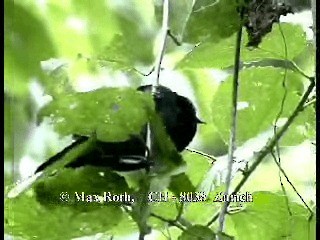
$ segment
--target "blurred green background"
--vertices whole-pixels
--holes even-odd
[[[4,36],[5,40],[4,53],[4,104],[5,108],[4,117],[5,130],[4,141],[4,164],[5,186],[9,186],[16,181],[32,174],[36,167],[46,159],[61,150],[71,142],[70,136],[60,136],[46,120],[37,126],[37,114],[41,108],[52,99],[56,99],[72,89],[84,92],[107,86],[127,86],[136,87],[141,84],[154,83],[155,74],[145,77],[138,72],[148,73],[153,66],[154,59],[159,49],[159,32],[161,25],[161,1],[140,0],[120,1],[55,0],[37,1],[33,0],[15,1],[5,0]],[[230,70],[233,64],[235,34],[238,18],[234,11],[234,1],[224,0],[215,7],[208,7],[208,1],[196,1],[195,6],[189,1],[171,1],[170,24],[172,32],[183,45],[178,47],[170,38],[167,48],[160,80],[161,84],[169,87],[180,94],[188,97],[196,104],[198,114],[207,124],[200,127],[196,137],[190,146],[222,159],[227,154],[229,133],[231,90],[231,79]],[[241,82],[239,101],[242,107],[239,111],[239,119],[237,137],[237,144],[243,151],[239,153],[239,158],[244,158],[259,149],[267,139],[260,134],[270,132],[268,136],[272,136],[272,125],[279,110],[284,91],[282,84],[285,78],[288,93],[281,118],[288,118],[309,82],[300,74],[265,60],[271,59],[292,60],[308,75],[314,75],[314,48],[309,27],[312,23],[311,13],[306,2],[297,4],[297,9],[305,11],[282,19],[285,24],[275,26],[273,32],[266,36],[259,49],[252,51],[245,48],[246,34],[243,34],[242,60],[247,63],[263,63],[265,67],[244,68],[240,75]],[[282,166],[299,192],[310,205],[315,204],[315,144],[315,110],[311,105],[303,111],[280,142]],[[279,171],[269,156],[244,187],[243,191],[269,191],[281,193]],[[210,167],[210,163],[189,153],[183,153],[188,165],[188,173],[195,185],[199,185]],[[289,199],[299,202],[298,197],[284,179]],[[99,106],[92,112],[101,113],[103,106]],[[196,43],[201,43],[194,51],[190,51]],[[195,11],[203,7],[204,11]]]

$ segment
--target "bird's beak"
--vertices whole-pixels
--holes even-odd
[[[196,118],[197,123],[200,124],[205,124],[207,123],[203,121],[198,118]]]

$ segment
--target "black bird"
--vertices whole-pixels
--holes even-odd
[[[97,141],[95,146],[92,150],[77,158],[65,166],[74,168],[89,165],[103,167],[107,167],[117,171],[130,171],[147,168],[149,163],[146,159],[145,155],[147,148],[145,141],[145,127],[140,136],[133,136],[128,140],[121,142],[107,142]],[[198,123],[204,123],[197,118],[195,109],[190,100],[163,86],[158,86],[155,91],[154,98],[156,110],[163,122],[167,133],[178,151],[181,152],[192,140],[196,132]],[[85,136],[77,136],[76,141],[57,154],[50,158],[36,169],[35,174],[44,170],[44,169],[60,159],[71,150],[80,144],[88,140],[89,138]],[[151,92],[152,86],[150,85],[146,85],[138,87],[137,91]]]

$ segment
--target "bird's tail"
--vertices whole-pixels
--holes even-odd
[[[30,188],[37,179],[41,176],[43,172],[41,171],[42,172],[38,172],[24,180],[17,182],[15,186],[8,192],[7,197],[10,198],[15,198],[25,191]]]

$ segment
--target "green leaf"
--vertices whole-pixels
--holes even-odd
[[[45,84],[44,85],[46,94],[47,94],[55,98],[62,94],[71,93],[74,91],[70,83],[67,70],[67,63],[60,59],[52,59],[53,58],[41,62],[41,67],[44,73]]]
[[[203,226],[199,225],[195,225],[190,227],[181,234],[178,239],[181,240],[214,240],[215,238],[215,234],[210,228]]]
[[[84,0],[71,0],[71,6],[70,13],[67,13],[67,16],[74,12],[75,16],[81,20],[86,23],[85,29],[86,31],[86,35],[92,47],[92,51],[97,54],[101,52],[101,51],[106,45],[110,43],[115,34],[119,33],[120,29],[117,20],[116,15],[107,2],[103,0],[90,1]],[[85,53],[85,49],[84,49],[79,53]]]
[[[188,21],[184,34],[183,41],[188,42],[196,43],[205,41],[216,42],[222,39],[226,38],[230,36],[238,29],[239,23],[239,17],[237,11],[236,12],[237,3],[236,1],[230,0],[211,1],[207,0],[197,0],[194,5],[193,10]]]
[[[157,179],[153,179],[154,184],[157,186],[162,186],[166,187],[169,182],[171,176],[179,174],[185,170],[185,164],[180,153],[176,149],[171,139],[167,133],[162,121],[159,115],[155,114],[152,117],[150,124],[150,130],[153,135],[153,150],[152,155],[153,153],[154,166],[152,170],[154,172],[157,174]]]
[[[120,4],[110,1],[107,3],[101,0],[93,2],[83,0],[81,1],[73,1],[73,6],[81,17],[87,20],[90,40],[94,50],[93,57],[98,59],[97,65],[110,67],[116,70],[132,70],[135,65],[140,62],[149,63],[153,60],[152,44],[155,31],[153,27],[154,21],[153,6],[150,1],[138,1],[132,0],[128,5]],[[142,29],[147,31],[142,33]]]
[[[113,172],[105,168],[100,168],[87,166],[75,169],[67,168],[61,169],[52,176],[42,177],[35,183],[34,187],[36,195],[36,199],[42,204],[51,206],[68,205],[73,206],[83,211],[94,210],[97,208],[101,208],[102,204],[100,202],[94,202],[96,199],[90,197],[89,195],[97,195],[102,196],[105,200],[109,200],[108,196],[116,195],[120,197],[121,194],[130,194],[131,192],[124,178]],[[60,199],[60,193],[68,193],[68,198],[66,202]],[[112,205],[120,203],[115,201],[113,202],[104,202],[103,204]],[[87,202],[91,200],[93,202]],[[124,196],[121,198],[125,199]]]
[[[316,139],[316,114],[315,109],[311,106],[309,106],[301,112],[299,114],[286,133],[280,141],[280,144],[284,146],[294,146],[302,142],[307,139],[311,140]]]
[[[305,43],[305,45],[304,50],[297,56],[296,56],[294,60],[296,63],[303,71],[306,75],[313,76],[315,72],[316,62],[315,60],[316,54],[315,46],[311,43],[309,41]]]
[[[74,11],[72,7],[71,0],[67,0],[63,2],[57,1],[48,1],[46,12],[39,8],[39,11],[42,15],[42,19],[47,26],[48,31],[49,31],[58,52],[57,56],[60,58],[69,59],[73,59],[80,53],[87,55],[94,51],[90,43],[90,30],[95,31],[96,27],[90,25],[91,21],[84,17],[79,17],[78,13],[74,13]],[[112,32],[108,27],[108,33]],[[91,6],[95,6],[93,2]],[[104,27],[101,23],[100,27]],[[41,60],[47,60],[47,58]],[[39,5],[34,6],[39,7]],[[107,35],[102,35],[105,37]],[[89,7],[87,10],[89,11]],[[52,58],[53,56],[49,56]]]
[[[91,211],[85,212],[77,211],[74,209],[67,206],[61,206],[58,208],[47,208],[39,204],[34,197],[26,194],[22,197],[5,200],[5,231],[6,233],[16,237],[21,237],[24,239],[35,239],[33,238],[54,240],[57,239],[70,239],[109,231],[120,223],[124,216],[123,211],[118,207],[110,205],[104,205]],[[132,229],[129,224],[127,229]]]
[[[217,129],[212,120],[212,116],[216,115],[212,110],[211,105],[214,95],[218,89],[219,85],[218,82],[213,75],[211,69],[201,68],[184,68],[182,71],[187,77],[194,91],[199,108],[197,109],[200,113],[200,119],[204,121],[207,124],[199,125],[198,126],[197,134],[200,136],[201,142],[201,150],[207,153],[210,153],[215,155],[219,155],[223,154],[227,151],[227,147],[220,136]]]
[[[169,1],[169,24],[171,32],[176,36],[178,40],[182,38],[188,19],[192,11],[192,1],[186,0],[181,0],[179,1]]]
[[[196,188],[193,185],[190,179],[185,173],[181,173],[181,174],[174,176],[171,179],[169,190],[172,191],[175,195],[180,196],[178,195],[182,192],[195,192]]]
[[[241,47],[241,61],[248,62],[256,61],[268,58],[283,59],[293,60],[297,56],[303,51],[306,45],[306,38],[303,30],[299,25],[285,24],[274,26],[273,31],[264,38],[259,48],[251,50],[246,47],[247,39],[246,33],[243,31],[243,39]],[[234,35],[217,43],[206,42],[198,46],[185,57],[177,66],[179,68],[217,68],[221,69],[233,66],[234,60],[236,41],[236,33]],[[285,54],[287,49],[287,55]]]
[[[157,32],[155,25],[154,7],[151,1],[147,0],[131,0],[122,3],[116,4],[110,4],[116,17],[117,21],[120,31],[118,32],[122,37],[124,41],[122,46],[125,45],[126,53],[129,56],[134,56],[134,64],[151,64],[154,59],[153,52],[153,42]],[[111,46],[112,43],[107,46]],[[117,50],[124,51],[119,49]],[[105,56],[108,58],[108,55]]]
[[[177,200],[173,199],[171,195],[169,193],[168,195],[169,197],[167,202],[154,202],[150,203],[151,212],[156,215],[161,217],[165,219],[172,220],[176,219],[178,212]],[[152,228],[155,228],[160,230],[165,228],[166,227],[168,223],[157,218],[151,215],[148,220],[148,222]],[[155,197],[157,197],[156,194]]]
[[[74,134],[87,136],[95,133],[98,140],[115,142],[127,140],[132,135],[139,134],[144,124],[148,121],[150,112],[154,109],[154,104],[151,96],[132,89],[103,88],[91,92],[81,93],[67,94],[51,102],[43,108],[41,110],[38,117],[41,122],[44,117],[50,117],[56,130],[63,135],[67,135]]]
[[[150,207],[148,203],[148,197],[150,189],[150,176],[148,175],[144,175],[144,179],[143,177],[142,180],[139,185],[139,190],[137,194],[139,194],[137,201],[133,206],[132,208],[131,215],[134,220],[137,224],[139,228],[139,233],[145,235],[151,233],[151,229],[147,223],[148,218],[150,215]]]
[[[128,44],[126,37],[127,36],[116,34],[118,35],[115,35],[110,44],[106,47],[104,49],[102,53],[98,58],[99,58],[99,65],[103,67],[108,67],[115,70],[130,71],[132,71],[134,66],[137,59],[137,58],[136,54],[132,51],[132,46]]]
[[[258,49],[250,50],[247,48],[243,48],[243,52],[242,55],[243,61],[251,61],[260,59],[265,58],[274,58],[292,60],[303,51],[306,45],[306,35],[304,31],[300,25],[295,25],[287,23],[282,23],[274,26],[272,32],[265,37],[262,42]],[[247,43],[247,38],[245,38],[243,43]]]
[[[183,218],[192,223],[193,224],[201,224],[209,222],[221,207],[221,202],[216,201],[217,199],[216,198],[220,196],[221,192],[225,191],[224,190],[224,186],[219,186],[212,191],[210,192],[201,192],[201,190],[197,189],[197,192],[195,192],[198,196],[203,197],[201,201],[195,202],[185,203],[185,206],[183,214]]]
[[[308,238],[314,234],[309,231],[315,223],[315,221],[308,222],[309,213],[304,207],[296,203],[290,202],[289,207],[293,215],[289,215],[287,203],[285,196],[275,194],[268,192],[257,192],[253,194],[253,202],[245,204],[244,210],[226,217],[233,221],[235,229],[237,233],[236,238],[240,240],[244,239],[248,240],[253,239],[257,239],[266,240],[286,238],[287,237],[291,239],[315,239],[314,237]]]
[[[63,169],[50,176],[42,177],[37,181],[32,189],[16,198],[10,199],[6,199],[5,222],[6,220],[5,228],[7,233],[14,236],[22,236],[26,239],[31,239],[35,236],[40,239],[61,239],[62,235],[64,239],[66,239],[99,233],[113,233],[122,234],[127,233],[136,228],[134,223],[128,220],[126,214],[121,210],[120,205],[125,201],[130,200],[124,196],[129,196],[135,200],[134,195],[126,183],[124,178],[113,172],[107,169],[87,166],[75,169]],[[128,224],[126,229],[120,229],[117,225],[122,222]],[[95,202],[96,198],[92,195],[101,195],[100,202]],[[109,196],[116,201],[109,201]]]
[[[183,215],[184,218],[194,224],[202,224],[206,223],[211,220],[213,215],[217,212],[220,206],[221,205],[216,204],[209,200],[208,201],[202,202],[196,202],[188,203],[185,208]]]
[[[179,1],[169,1],[169,27],[172,34],[180,41],[181,41],[183,34],[185,28],[193,7],[193,2],[188,0],[181,0]],[[155,11],[158,23],[161,27],[162,22],[163,12],[163,2],[161,1],[155,1]]]
[[[208,159],[208,158],[201,155],[195,153],[185,152],[184,151],[183,156],[183,157],[187,164],[186,177],[187,175],[189,180],[190,179],[192,185],[197,187],[202,181],[205,175],[212,165],[212,160]],[[192,191],[186,189],[182,191]]]
[[[288,71],[286,76],[284,72],[278,69],[270,68],[248,69],[241,72],[239,80],[238,115],[237,137],[238,145],[249,139],[258,135],[272,126],[280,110],[282,101],[284,94],[284,89],[282,85],[284,77],[286,77],[286,81],[287,95],[281,117],[288,117],[292,112],[299,100],[298,94],[302,87],[301,76],[296,73]],[[214,112],[213,121],[219,130],[220,135],[227,143],[230,129],[230,122],[232,87],[232,77],[229,77],[226,81],[222,83],[214,97],[212,104],[212,112]]]

